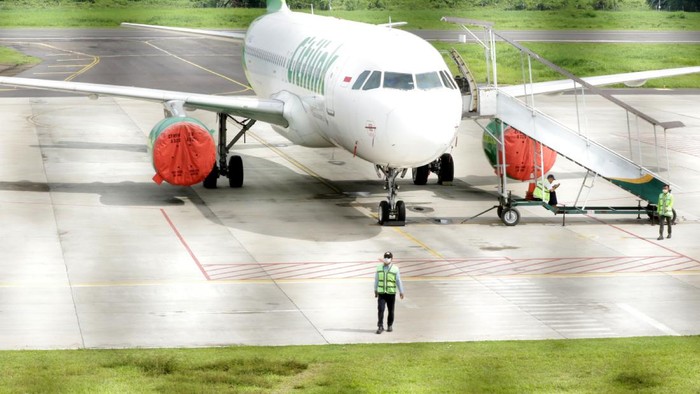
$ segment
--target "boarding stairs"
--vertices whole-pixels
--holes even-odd
[[[670,182],[649,169],[592,140],[585,135],[573,130],[524,102],[503,92],[496,92],[496,115],[500,120],[517,129],[534,140],[541,143],[594,174],[605,179],[650,203],[654,203],[663,185]]]
[[[514,97],[498,88],[498,72],[496,64],[496,38],[516,48],[521,54],[525,91],[529,90],[525,75],[529,73],[532,84],[532,69],[531,60],[535,60],[572,80],[572,88],[576,92],[600,95],[626,111],[628,116],[628,129],[630,116],[652,125],[655,135],[663,130],[664,136],[667,128],[683,126],[680,122],[659,122],[592,85],[557,66],[521,45],[494,31],[490,22],[444,17],[444,21],[461,24],[463,29],[485,48],[487,85],[475,88],[476,83],[465,63],[456,51],[452,50],[450,54],[462,76],[461,80],[467,82],[468,89],[463,89],[464,112],[463,117],[473,119],[485,130],[485,126],[479,123],[480,119],[498,119],[503,123],[515,128],[534,140],[546,146],[587,170],[587,178],[591,173],[594,178],[601,177],[620,187],[650,204],[654,204],[664,184],[670,184],[670,180],[634,161],[592,140],[581,130],[573,130],[535,108],[534,103],[534,96]],[[465,25],[477,26],[485,31],[485,37],[481,39]],[[506,176],[502,175],[499,193],[506,198]],[[656,161],[659,169],[658,145]],[[524,60],[523,56],[527,56],[527,67]],[[498,164],[506,167],[507,162]],[[496,171],[504,175],[506,171]],[[540,177],[546,176],[540,171]]]
[[[653,221],[655,213],[655,204],[662,186],[670,183],[670,167],[668,149],[664,147],[666,154],[666,178],[659,174],[661,168],[658,143],[654,145],[656,156],[656,173],[641,164],[643,159],[639,122],[652,126],[655,142],[661,131],[666,136],[667,129],[684,126],[681,122],[660,122],[552,63],[521,45],[494,31],[490,22],[444,17],[444,21],[460,24],[484,49],[486,61],[486,85],[477,87],[466,64],[454,49],[450,53],[462,77],[458,79],[463,97],[463,118],[472,119],[497,141],[501,151],[505,152],[505,128],[510,125],[532,139],[535,146],[542,144],[587,170],[579,193],[572,207],[551,206],[541,201],[513,198],[507,187],[506,153],[499,154],[498,162],[495,166],[499,179],[499,204],[466,220],[470,220],[497,207],[499,216],[504,223],[511,226],[518,223],[520,215],[515,206],[522,205],[541,205],[555,213],[562,213],[564,223],[566,214],[603,213],[628,213],[638,215],[645,211]],[[629,158],[592,140],[582,131],[578,93],[582,96],[589,94],[599,95],[626,111],[628,134],[630,149]],[[578,120],[578,130],[574,130],[535,108],[532,59],[561,74],[572,82],[571,86],[576,96],[576,113]],[[498,89],[498,70],[496,64],[496,37],[519,50],[522,67],[524,97],[514,97],[503,89]],[[638,197],[637,206],[615,207],[611,206],[587,207],[589,193],[598,177],[604,179]],[[631,118],[636,122],[637,132],[638,162],[633,161]],[[531,182],[540,177],[544,182],[543,161],[537,162],[537,157],[533,157],[535,164]],[[479,122],[484,119],[496,120],[500,130],[499,137],[490,132],[488,127]],[[477,26],[486,32],[483,41],[465,25]],[[587,190],[585,202],[579,203],[583,189]],[[542,161],[541,145],[538,153]],[[642,201],[647,202],[646,207],[642,207]]]

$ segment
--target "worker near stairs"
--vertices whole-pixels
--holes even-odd
[[[540,200],[547,203],[551,206],[556,206],[558,203],[556,194],[556,190],[560,184],[558,183],[554,184],[555,178],[551,173],[547,177],[546,181],[543,182],[541,178],[538,178],[536,186],[533,192],[533,200]]]
[[[383,320],[385,307],[388,307],[387,332],[393,331],[394,311],[397,288],[401,299],[405,298],[399,270],[397,266],[392,263],[393,256],[392,252],[386,252],[383,257],[383,264],[378,265],[375,272],[374,289],[374,294],[378,301],[378,325],[377,334],[381,334],[384,330]]]
[[[657,204],[657,211],[660,223],[658,240],[663,240],[664,238],[663,234],[664,222],[665,221],[667,225],[667,238],[671,239],[672,233],[673,211],[674,196],[671,193],[669,185],[664,185]]]

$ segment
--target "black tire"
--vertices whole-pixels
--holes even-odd
[[[648,216],[650,220],[654,221],[657,216],[658,216],[656,212],[656,206],[650,204],[645,208]]]
[[[381,201],[378,208],[378,223],[381,225],[385,224],[385,223],[389,222],[390,211],[390,207],[388,201]]]
[[[244,178],[243,164],[242,159],[240,156],[235,155],[230,157],[229,161],[228,172],[229,186],[232,188],[238,188],[242,187]]]
[[[203,187],[206,189],[216,189],[217,187],[217,181],[219,177],[219,171],[218,167],[215,163],[211,171],[204,180],[203,183]]]
[[[429,165],[425,165],[412,169],[412,173],[413,183],[416,185],[424,185],[427,183],[428,177],[430,173]]]
[[[520,219],[520,215],[518,210],[514,208],[506,208],[503,212],[501,218],[502,222],[507,226],[514,226],[518,224]]]
[[[504,207],[502,206],[498,206],[497,210],[497,214],[499,218],[502,218]]]
[[[406,208],[405,204],[402,200],[398,200],[396,204],[397,216],[397,220],[403,222],[405,222],[406,218]]]
[[[452,156],[448,153],[444,153],[440,158],[440,169],[438,175],[438,184],[442,184],[446,182],[453,182],[454,178],[454,162]]]

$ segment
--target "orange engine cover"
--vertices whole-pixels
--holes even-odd
[[[153,178],[158,185],[164,181],[174,185],[189,186],[203,181],[212,170],[216,160],[216,146],[211,132],[199,121],[193,118],[166,118],[155,126],[151,131],[149,145],[152,151],[152,161],[156,174]]]
[[[535,171],[535,161],[540,162],[539,151],[542,148],[542,157],[544,172],[546,173],[551,169],[555,162],[557,156],[556,152],[547,147],[536,142],[518,130],[510,126],[505,125],[504,136],[503,140],[505,146],[506,174],[509,178],[523,181],[531,179],[533,175],[536,178],[541,176],[541,171]],[[499,176],[499,164],[502,158],[502,151],[498,142],[492,135],[500,138],[500,125],[497,121],[493,121],[486,127],[491,133],[484,132],[483,141],[483,147],[487,157]]]

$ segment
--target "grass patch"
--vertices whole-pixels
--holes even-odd
[[[241,347],[194,349],[21,351],[0,351],[0,391],[15,392],[285,392],[297,390],[308,392],[462,392],[466,393],[487,392],[511,393],[524,392],[672,392],[697,393],[700,386],[700,336],[580,340],[479,342],[269,347]]]
[[[41,59],[25,55],[22,53],[10,48],[0,46],[0,75],[7,73],[13,73],[22,69],[30,67],[41,62]]]
[[[590,76],[690,66],[697,66],[700,58],[700,45],[690,44],[613,44],[585,43],[577,44],[543,43],[522,43],[527,47],[547,59],[578,76]],[[527,58],[520,58],[520,52],[504,43],[498,43],[498,76],[499,84],[523,84],[522,61],[527,66]],[[452,47],[458,50],[467,63],[478,82],[486,82],[486,66],[484,60],[483,48],[475,44],[434,43],[435,47],[444,53],[446,63],[452,67],[453,61],[449,59],[446,53]],[[700,88],[700,73],[678,77],[649,80],[644,86],[649,88]],[[533,82],[563,79],[561,75],[533,60]],[[456,66],[451,70],[456,74]],[[528,72],[526,67],[525,75],[527,79]]]
[[[407,29],[458,29],[458,26],[439,21],[442,16],[453,16],[495,22],[495,29],[545,29],[550,30],[571,29],[626,30],[700,30],[700,13],[640,11],[600,11],[573,9],[550,11],[510,11],[492,6],[474,8],[470,7],[458,8],[428,9],[405,8],[400,9],[358,10],[351,11],[343,10],[323,11],[317,10],[317,14],[370,23],[385,23],[391,20],[408,22]],[[117,27],[122,22],[157,24],[186,27],[244,29],[257,17],[264,13],[265,9],[228,8],[224,9],[172,7],[157,3],[152,6],[141,6],[127,3],[119,7],[91,7],[89,2],[58,6],[49,4],[42,7],[35,6],[5,5],[0,1],[0,27]]]

